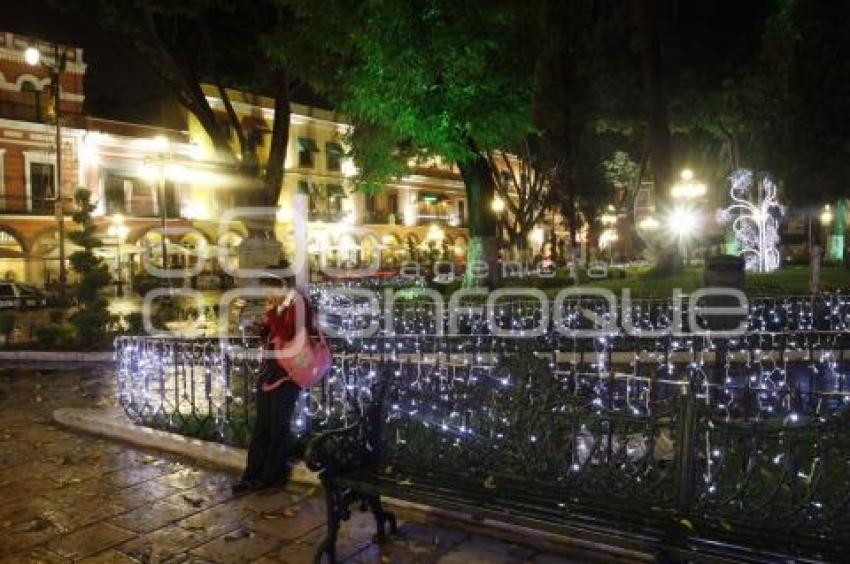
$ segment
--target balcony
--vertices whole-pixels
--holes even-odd
[[[397,213],[392,213],[388,211],[380,210],[373,211],[365,211],[363,217],[363,224],[372,225],[397,225],[401,223],[401,219]]]
[[[330,212],[322,211],[308,211],[308,222],[338,223],[346,216],[342,211],[334,211]]]
[[[0,195],[0,215],[21,215],[44,216],[54,216],[56,207],[55,200],[51,198],[26,198],[25,196],[5,195]],[[67,214],[71,212],[70,200],[65,197],[64,210]]]
[[[463,228],[467,227],[467,223],[465,219],[460,219],[453,215],[431,214],[418,214],[416,224],[418,226],[423,226],[438,225],[446,227],[452,227]]]

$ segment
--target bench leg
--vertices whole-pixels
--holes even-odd
[[[368,498],[368,503],[376,522],[377,534],[377,542],[384,542],[386,539],[386,524],[389,523],[391,534],[397,534],[397,524],[395,515],[391,512],[386,511],[383,506],[379,496],[375,495]]]
[[[337,564],[336,551],[336,542],[340,523],[342,518],[341,493],[338,488],[326,483],[324,483],[326,503],[326,516],[327,526],[326,537],[319,546],[315,556],[315,564],[321,564],[323,555],[327,555],[327,560],[328,564]]]

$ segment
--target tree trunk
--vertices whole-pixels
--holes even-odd
[[[650,160],[652,164],[656,187],[656,199],[666,199],[670,180],[671,156],[671,148],[661,49],[660,32],[658,28],[659,13],[657,0],[637,0],[637,22],[641,43],[643,81],[648,130]]]
[[[243,220],[250,235],[243,242],[246,246],[245,259],[247,264],[255,263],[263,268],[262,261],[274,263],[280,258],[281,245],[275,239],[276,212],[282,191],[291,115],[289,84],[285,73],[281,72],[275,93],[273,122],[270,151],[260,192],[255,199],[256,204],[265,207],[271,212],[261,217]],[[297,274],[297,283],[304,286],[309,275],[305,270],[305,265],[295,265]],[[303,212],[307,205],[296,195],[294,204]],[[299,244],[305,244],[306,232],[296,229],[296,237],[303,240]],[[243,260],[240,248],[240,267]]]
[[[668,198],[671,175],[671,146],[661,49],[660,31],[658,27],[659,17],[659,0],[636,0],[636,18],[641,45],[642,70],[646,113],[648,128],[649,152],[654,177],[656,209],[663,208]],[[664,238],[659,254],[658,270],[662,272],[673,272],[679,268],[678,247],[673,239]]]
[[[489,206],[495,194],[495,185],[487,159],[474,148],[471,140],[469,143],[474,155],[470,160],[457,164],[465,185],[469,214],[469,233],[470,239],[467,255],[467,271],[464,281],[464,285],[474,285],[481,281],[474,279],[473,273],[477,264],[486,263],[488,274],[486,281],[491,287],[497,286],[501,277],[500,266],[498,262],[498,248],[496,234],[496,223]]]
[[[288,146],[291,113],[290,98],[290,89],[286,73],[282,71],[275,98],[274,111],[274,119],[269,156],[266,167],[266,175],[265,182],[267,189],[268,205],[277,206],[283,186],[283,181],[286,155]]]

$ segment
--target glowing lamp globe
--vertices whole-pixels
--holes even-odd
[[[40,60],[40,52],[37,48],[33,47],[28,47],[24,52],[24,57],[25,61],[28,65],[33,66],[39,64]]]

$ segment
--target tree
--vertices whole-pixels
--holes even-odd
[[[78,342],[87,347],[98,347],[106,344],[108,335],[108,326],[112,318],[108,310],[108,302],[101,292],[111,283],[111,277],[107,266],[102,259],[95,254],[94,250],[101,246],[101,242],[95,235],[95,229],[92,219],[92,213],[96,207],[91,201],[91,192],[83,187],[74,192],[77,209],[73,215],[73,219],[81,228],[68,234],[69,239],[82,249],[69,255],[71,266],[79,277],[79,281],[74,287],[74,294],[79,304],[79,309],[70,316],[69,321],[76,329]]]
[[[605,180],[603,161],[610,153],[609,143],[620,138],[618,130],[632,131],[634,126],[625,124],[634,119],[626,97],[621,94],[630,79],[630,73],[619,67],[628,52],[619,43],[624,25],[620,13],[605,1],[572,3],[550,0],[542,4],[540,23],[541,47],[535,70],[534,120],[542,139],[541,146],[546,150],[543,158],[550,170],[552,203],[560,212],[567,226],[572,253],[573,277],[578,282],[578,251],[580,247],[579,235],[583,227],[591,222],[600,208],[612,200],[611,184]]]
[[[408,154],[437,156],[457,166],[465,186],[468,203],[470,240],[467,257],[470,264],[484,258],[490,265],[491,276],[497,275],[495,221],[489,206],[497,188],[486,152],[516,146],[531,130],[530,108],[535,42],[525,31],[533,3],[437,0],[370,2],[341,2],[312,3],[309,9],[350,16],[345,42],[350,50],[327,95],[353,120],[355,127],[375,132],[382,145],[402,148],[392,152],[395,157]],[[354,135],[352,154],[359,169],[373,189],[381,185],[380,177],[393,168],[393,160],[379,160],[380,170],[369,169],[370,162],[361,158],[376,152],[357,143],[367,139]]]
[[[850,117],[850,48],[844,38],[850,19],[850,6],[842,2],[819,2],[808,0],[784,0],[773,15],[765,33],[763,48],[764,62],[779,80],[775,82],[776,94],[770,104],[774,117],[764,142],[769,145],[768,165],[786,182],[786,193],[796,202],[820,205],[848,194],[847,179],[850,174],[850,146],[847,142]]]
[[[520,254],[527,249],[528,236],[549,208],[551,201],[551,167],[544,161],[540,145],[541,139],[535,135],[523,140],[514,151],[496,150],[488,151],[486,156],[496,188],[496,193],[505,206],[505,210],[500,219],[507,229],[509,242]]]

